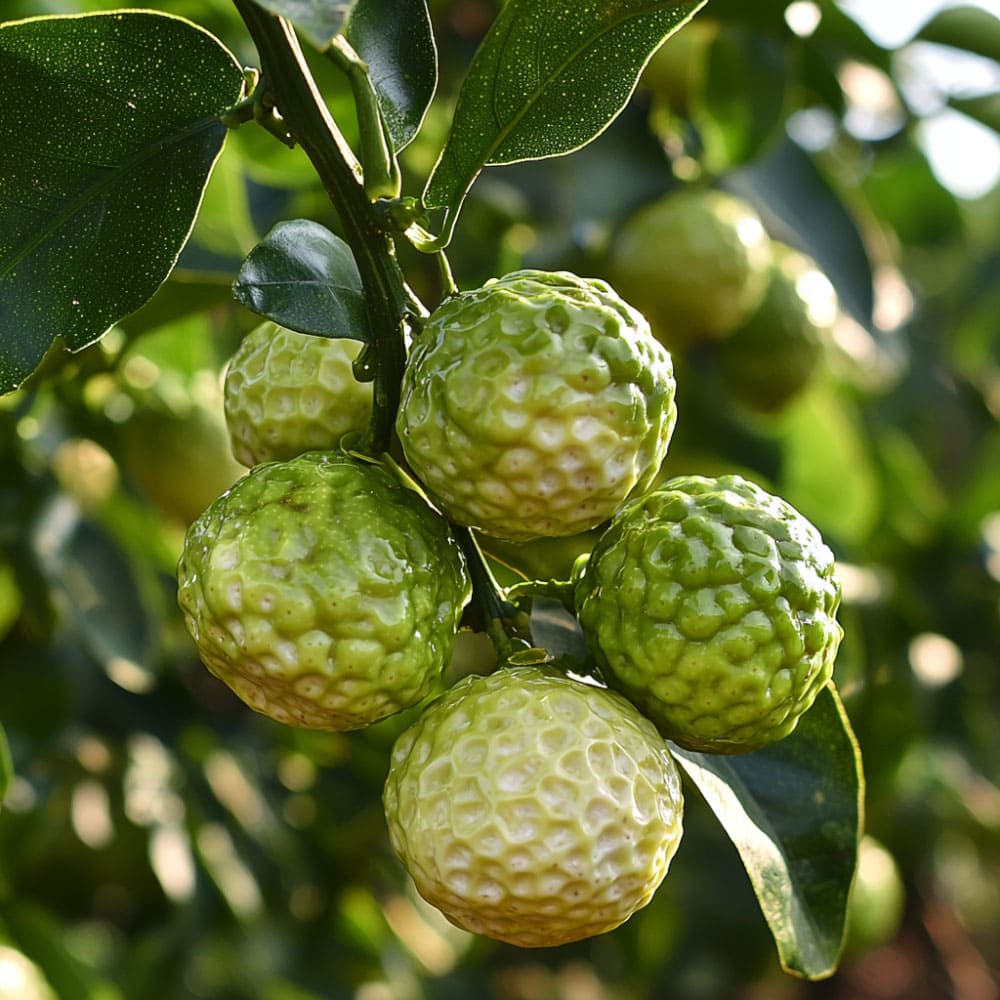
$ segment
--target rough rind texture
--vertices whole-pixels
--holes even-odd
[[[245,336],[226,371],[224,391],[225,413],[234,457],[247,467],[266,462],[288,460],[306,451],[335,449],[346,434],[367,428],[372,408],[372,384],[356,381],[351,366],[363,347],[358,341],[305,335],[266,321]]]
[[[841,596],[832,554],[813,525],[788,504],[738,476],[716,478],[678,477],[622,511],[599,541],[577,583],[575,598],[581,629],[608,683],[625,693],[669,738],[689,749],[732,754],[759,748],[788,735],[830,677],[842,630],[835,617]]]
[[[432,315],[415,343],[404,377],[397,429],[407,461],[443,510],[457,522],[508,540],[569,535],[588,530],[610,517],[631,494],[645,490],[665,456],[676,418],[675,387],[671,357],[650,333],[647,322],[605,283],[565,272],[518,271],[446,300]]]
[[[683,801],[677,768],[654,727],[617,693],[584,684],[544,667],[505,667],[486,677],[468,676],[449,689],[396,741],[383,797],[391,843],[422,895],[459,927],[524,947],[555,946],[613,929],[647,903],[665,875],[681,838]]]
[[[770,281],[763,302],[747,321],[730,336],[716,344],[715,354],[722,379],[730,394],[750,408],[763,412],[778,411],[808,385],[821,359],[825,340],[829,337],[838,313],[837,295],[831,283],[812,259],[790,247],[776,243]]]
[[[189,527],[179,568],[179,600],[188,628],[207,667],[254,709],[282,723],[312,728],[347,730],[359,728],[413,705],[428,695],[452,652],[459,616],[471,593],[464,560],[443,519],[381,467],[335,453],[311,452],[288,462],[258,465]]]
[[[699,340],[725,337],[739,326],[759,304],[765,292],[771,255],[770,242],[757,213],[747,202],[719,190],[685,190],[668,194],[644,206],[623,225],[611,250],[611,277],[619,291],[648,317],[654,334],[671,349]]]

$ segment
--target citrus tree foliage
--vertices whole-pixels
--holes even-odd
[[[830,977],[833,995],[855,997],[886,939],[943,996],[957,977],[996,970],[999,860],[996,648],[1000,642],[1000,475],[997,190],[960,198],[936,174],[926,139],[941,108],[1000,130],[1000,21],[978,6],[954,6],[929,19],[902,54],[877,42],[839,4],[724,0],[362,0],[334,3],[163,0],[150,10],[111,10],[101,2],[11,0],[0,36],[0,614],[0,964],[61,999],[550,996],[733,996],[752,989],[809,996],[809,981]],[[386,455],[391,475],[412,486],[395,430],[403,367],[428,315],[448,296],[517,270],[572,272],[602,281],[648,268],[655,245],[630,262],[623,233],[646,205],[715,188],[740,201],[769,242],[802,256],[798,274],[835,291],[835,316],[792,315],[771,343],[750,311],[722,333],[671,340],[670,302],[651,302],[652,332],[673,354],[678,422],[656,483],[680,476],[744,476],[785,499],[817,526],[837,560],[844,638],[829,682],[789,736],[750,753],[711,754],[664,743],[684,778],[684,838],[651,902],[615,931],[534,954],[456,929],[420,898],[392,853],[380,798],[394,744],[423,704],[353,733],[305,730],[256,715],[204,669],[177,604],[177,566],[188,525],[246,471],[233,461],[223,409],[223,369],[246,334],[266,319],[311,336],[359,341],[354,377],[373,384],[370,426],[343,443],[355,462]],[[541,657],[577,677],[595,669],[573,610],[572,585],[603,527],[565,538],[504,541],[456,527],[474,592],[443,685],[496,668],[499,651],[530,667]],[[905,70],[927,47],[977,68],[978,90],[939,80],[933,104],[915,92]],[[880,924],[859,911],[875,890],[858,858],[862,836],[903,873]],[[789,343],[805,325],[816,342],[791,380]],[[754,362],[751,392],[724,354],[735,346]],[[719,287],[707,264],[692,289]],[[794,309],[814,301],[796,285]]]

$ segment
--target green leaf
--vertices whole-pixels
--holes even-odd
[[[979,6],[968,5],[945,9],[936,14],[917,34],[917,39],[960,49],[1000,62],[1000,18]]]
[[[81,644],[112,680],[129,690],[140,692],[148,690],[156,682],[151,667],[155,637],[135,570],[126,553],[99,524],[84,519],[74,504],[66,496],[55,496],[43,509],[34,528],[33,545],[43,573],[70,629]]]
[[[709,47],[703,89],[694,102],[693,115],[705,148],[701,159],[710,173],[719,174],[756,157],[773,138],[781,133],[788,73],[783,47],[776,40],[738,26],[724,26]]]
[[[588,0],[507,0],[479,49],[461,89],[449,138],[423,194],[427,207],[446,209],[440,245],[447,243],[467,191],[483,167],[560,155],[582,147],[603,131],[627,103],[645,63],[659,44],[701,8],[706,0],[620,0],[612,4]]]
[[[838,545],[863,548],[877,526],[882,498],[879,477],[863,415],[857,401],[828,382],[822,381],[813,385],[782,413],[775,427],[776,436],[782,446],[782,462],[776,485],[781,495],[810,518],[827,538]]]
[[[827,686],[791,735],[768,748],[743,755],[724,756],[701,754],[671,746],[672,752],[711,807],[738,850],[778,948],[779,958],[785,970],[814,980],[830,975],[836,967],[843,940],[849,890],[853,879],[861,830],[863,782],[859,750],[840,701],[832,684]]]
[[[0,70],[5,92],[0,108],[0,175],[4,180],[0,206],[0,393],[14,389],[33,369],[58,336],[74,351],[100,338],[110,326],[146,302],[170,272],[192,228],[206,182],[223,145],[226,130],[217,117],[241,97],[244,74],[230,53],[211,35],[183,19],[149,12],[128,12],[33,19],[0,26]]]
[[[437,55],[431,23],[425,0],[358,0],[344,35],[368,67],[369,74],[394,150],[400,151],[416,136],[435,92],[437,81]]]
[[[237,275],[233,290],[237,300],[251,310],[293,330],[319,336],[366,341],[370,339],[361,278],[351,250],[345,242],[320,224],[307,220],[294,220],[276,225],[251,252]]]
[[[3,727],[0,724],[0,804],[1,806],[12,781],[14,775],[12,762],[8,744]]]
[[[355,0],[255,0],[257,5],[272,13],[289,21],[319,50],[326,49],[334,37],[342,33],[355,4]]]

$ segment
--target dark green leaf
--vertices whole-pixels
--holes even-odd
[[[247,257],[234,284],[234,296],[246,307],[290,329],[321,336],[366,341],[370,339],[361,278],[351,250],[343,240],[319,224],[308,220],[294,220],[276,225]]]
[[[1,806],[13,778],[13,767],[8,744],[2,725],[0,725],[0,804]]]
[[[208,177],[227,133],[217,117],[238,100],[244,83],[241,68],[215,38],[183,19],[147,12],[131,12],[36,19],[0,26],[0,72],[6,93],[0,108],[0,175],[4,178],[0,209],[0,391],[10,391],[29,374],[58,336],[74,351],[96,341],[111,325],[143,304],[168,275],[191,230]]]
[[[735,756],[706,755],[670,746],[679,762],[709,804],[739,852],[774,938],[782,965],[788,971],[813,979],[829,975],[836,967],[844,933],[848,896],[855,868],[860,834],[863,781],[858,747],[835,689],[829,684],[790,736],[763,750]]]
[[[71,628],[91,657],[103,667],[108,676],[129,690],[144,691],[153,684],[150,665],[155,643],[151,622],[141,596],[140,586],[128,556],[108,533],[96,523],[82,519],[76,506],[64,496],[56,495],[39,516],[32,542],[45,577]]]
[[[964,50],[1000,62],[1000,18],[979,6],[969,6],[948,8],[937,13],[917,34],[918,39]]]
[[[783,121],[787,72],[783,47],[778,42],[761,34],[735,26],[727,26],[720,31],[709,48],[703,88],[694,101],[693,116],[704,146],[703,161],[710,173],[720,174],[753,158],[780,132]]]
[[[748,199],[762,212],[772,234],[796,246],[813,257],[834,284],[843,307],[865,328],[871,329],[874,293],[871,263],[857,225],[841,197],[828,182],[809,155],[792,141],[786,140],[765,158],[734,172],[725,179],[726,187]]]
[[[428,207],[446,209],[441,242],[446,244],[465,195],[483,166],[548,157],[574,151],[602,132],[624,107],[646,62],[658,45],[704,4],[705,0],[622,0],[613,4],[567,0],[507,0],[479,49],[461,89],[449,139],[427,185],[423,198]]]
[[[964,98],[954,97],[949,99],[950,106],[995,131],[1000,133],[1000,91],[990,94]]]
[[[259,6],[280,17],[287,18],[317,48],[321,50],[326,49],[333,38],[342,32],[355,4],[355,0],[255,0]]]
[[[437,80],[437,56],[431,24],[425,0],[358,0],[346,29],[347,39],[366,64],[393,147],[399,151],[416,136],[435,91]]]
[[[963,218],[956,198],[936,177],[923,151],[914,144],[906,144],[887,152],[875,160],[863,183],[864,191],[882,223],[891,228],[904,245],[939,245],[961,239],[963,235]],[[913,211],[914,203],[922,206],[919,212]]]

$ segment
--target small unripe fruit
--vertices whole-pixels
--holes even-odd
[[[838,313],[837,295],[832,285],[813,260],[790,247],[776,243],[768,287],[761,305],[734,333],[714,346],[715,357],[723,383],[732,396],[751,409],[766,413],[780,410],[808,385],[822,357],[824,342],[829,338]]]
[[[611,245],[609,265],[612,280],[621,293],[646,315],[657,338],[672,350],[697,341],[723,338],[733,332],[761,302],[767,284],[771,254],[770,240],[755,209],[743,200],[720,190],[685,189],[662,197],[646,205],[625,222]]]

